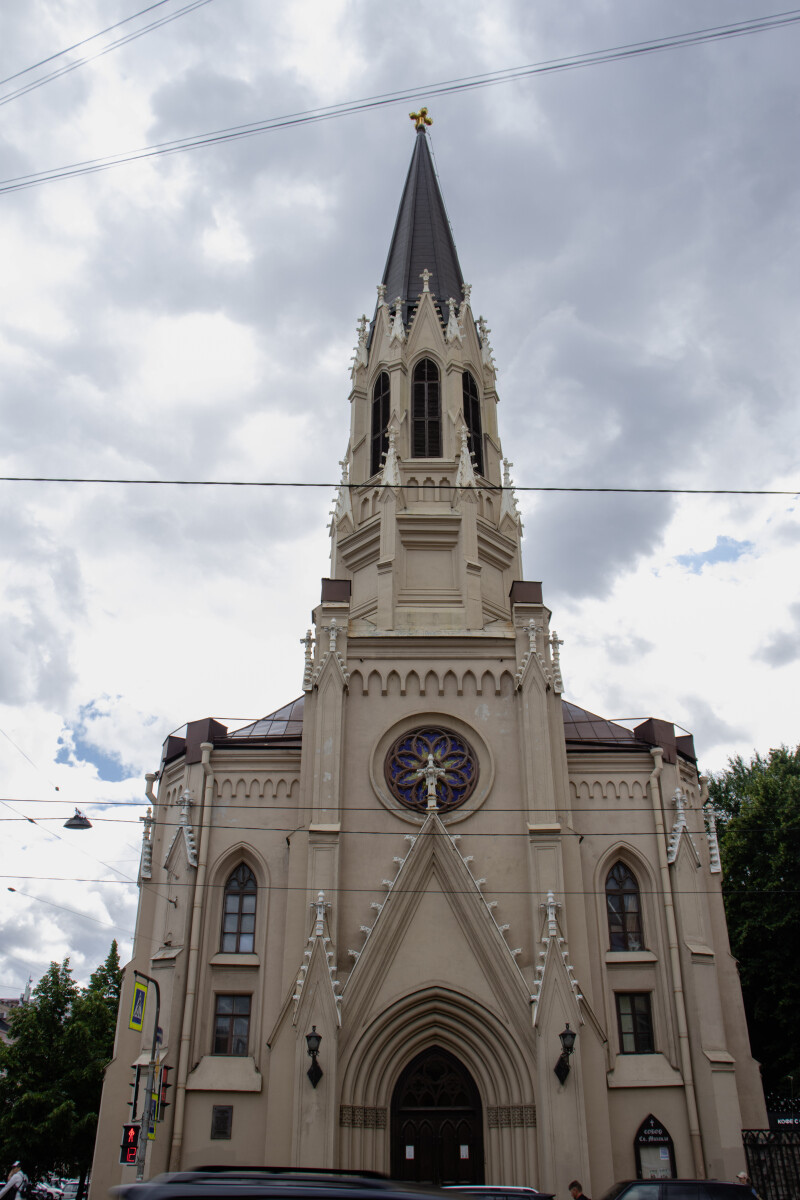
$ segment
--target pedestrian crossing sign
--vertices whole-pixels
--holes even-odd
[[[142,1032],[143,1028],[145,1009],[147,994],[147,984],[135,981],[129,1028],[137,1032]]]

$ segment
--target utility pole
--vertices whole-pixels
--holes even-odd
[[[160,989],[156,980],[142,972],[134,971],[134,978],[144,979],[155,988],[156,1004],[151,1051],[147,1079],[144,1105],[142,1113],[140,1133],[136,1161],[136,1181],[141,1182],[144,1177],[145,1164],[150,1128],[155,1119],[154,1102],[155,1078],[157,1064],[160,1006]]]

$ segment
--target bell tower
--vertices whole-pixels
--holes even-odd
[[[417,124],[416,141],[371,324],[361,317],[352,373],[350,438],[331,526],[333,579],[351,581],[350,631],[476,631],[512,622],[509,597],[512,582],[521,578],[521,524],[497,430],[496,374],[486,321],[473,315],[470,284],[465,284],[428,145],[426,109],[411,115]]]

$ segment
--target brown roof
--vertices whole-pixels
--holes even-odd
[[[562,701],[562,708],[566,743],[597,744],[635,748],[643,747],[647,744],[640,741],[631,730],[603,718],[568,701]]]
[[[304,695],[257,721],[228,734],[224,740],[226,745],[232,742],[239,744],[244,741],[278,741],[282,742],[295,741],[299,744],[302,735],[303,717],[305,696]]]
[[[565,736],[567,744],[598,745],[634,748],[643,747],[647,744],[639,740],[631,730],[601,717],[568,701],[562,701]],[[226,745],[259,742],[301,743],[305,696],[301,697],[260,719],[229,733],[224,739],[215,739],[215,745]]]

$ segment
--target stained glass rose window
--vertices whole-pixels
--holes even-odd
[[[386,756],[384,770],[387,785],[392,795],[405,806],[416,811],[427,810],[429,779],[434,778],[438,813],[446,812],[461,806],[473,792],[477,784],[479,772],[477,756],[465,738],[447,729],[427,726],[404,733],[390,748]],[[434,772],[429,771],[432,764]]]

